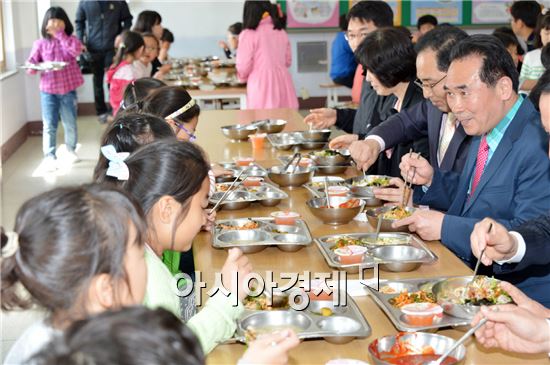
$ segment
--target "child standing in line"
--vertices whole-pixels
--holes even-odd
[[[76,122],[77,110],[77,97],[76,90],[84,81],[78,65],[76,59],[82,50],[82,43],[73,35],[73,26],[64,10],[60,7],[50,7],[44,17],[41,30],[42,39],[35,41],[28,62],[36,65],[47,61],[66,62],[66,66],[60,70],[52,70],[41,72],[40,79],[41,102],[43,125],[43,150],[45,167],[49,171],[56,170],[56,142],[57,128],[60,116],[63,124],[67,154],[66,159],[70,164],[79,160],[75,152],[77,144],[77,126]],[[28,71],[32,74],[37,72],[33,70]]]
[[[122,39],[116,54],[113,60],[113,63],[107,73],[107,81],[110,86],[110,93],[109,98],[113,111],[113,115],[116,115],[121,103],[124,91],[127,85],[140,77],[139,71],[133,63],[141,57],[144,51],[144,40],[140,34],[132,31],[127,31],[122,34]]]

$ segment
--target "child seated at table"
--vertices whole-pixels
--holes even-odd
[[[142,212],[126,194],[113,186],[93,184],[76,187],[58,188],[39,195],[26,202],[19,210],[16,220],[15,231],[7,234],[8,240],[2,248],[1,277],[1,306],[4,311],[27,309],[37,305],[46,311],[48,317],[33,324],[22,334],[11,348],[5,359],[6,364],[23,364],[52,338],[58,335],[74,321],[84,318],[91,314],[126,305],[134,305],[142,302],[146,288],[147,272],[144,259],[145,221]],[[24,293],[19,284],[29,293]]]
[[[38,365],[81,365],[83,360],[91,364],[130,364],[199,365],[205,363],[204,355],[194,334],[170,312],[163,309],[152,310],[141,307],[134,307],[112,312],[108,312],[74,323],[63,336],[56,339],[46,348],[33,358],[32,362]],[[243,357],[239,360],[239,364],[285,364],[289,361],[287,351],[299,345],[299,338],[290,330],[264,336],[248,344],[249,346]]]
[[[109,98],[111,106],[113,110],[113,115],[116,115],[121,103],[123,94],[126,86],[135,80],[143,76],[136,66],[134,61],[138,60],[144,52],[145,44],[142,36],[137,32],[127,31],[122,34],[122,40],[113,61],[113,63],[107,73],[107,82],[109,85]]]
[[[143,100],[153,91],[166,85],[163,81],[154,78],[146,77],[131,82],[126,88],[123,95],[123,99],[121,103],[120,108],[126,112],[131,111],[139,112],[143,107]]]
[[[170,71],[172,65],[168,64],[160,66],[156,69],[154,69],[153,62],[158,58],[160,47],[160,43],[158,39],[151,33],[141,33],[145,43],[145,47],[144,51],[142,55],[139,59],[135,61],[136,66],[140,71],[140,77],[153,77],[162,80],[166,74]]]
[[[186,301],[192,300],[194,296],[182,296],[183,309],[180,309],[180,299],[175,291],[179,290],[171,273],[162,260],[163,253],[168,250],[179,252],[185,252],[191,250],[193,239],[207,222],[208,216],[207,209],[211,183],[208,173],[210,168],[201,149],[192,143],[173,140],[161,140],[144,146],[124,160],[116,158],[111,159],[106,175],[128,192],[139,202],[146,215],[149,224],[148,239],[146,245],[146,259],[149,275],[144,304],[152,308],[163,307],[180,317],[187,318],[190,307]],[[230,338],[236,329],[235,320],[244,312],[242,301],[246,295],[243,290],[243,282],[233,283],[233,273],[237,272],[240,281],[251,271],[251,265],[239,249],[231,249],[221,272],[225,288],[238,288],[237,292],[232,292],[229,297],[219,293],[208,300],[201,311],[190,318],[187,324],[199,338],[203,349],[207,354],[219,343]],[[185,285],[193,285],[190,281]]]

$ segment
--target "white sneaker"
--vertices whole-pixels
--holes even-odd
[[[54,172],[57,168],[57,161],[54,156],[49,155],[45,157],[44,158],[41,164],[45,172]]]
[[[80,161],[80,160],[77,154],[73,151],[68,151],[64,154],[63,158],[64,162],[70,164],[72,164]]]

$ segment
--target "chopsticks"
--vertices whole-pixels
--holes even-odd
[[[226,198],[233,188],[233,187],[237,188],[240,184],[236,184],[245,171],[246,169],[241,170],[241,171],[222,196],[217,202],[211,210],[210,209],[209,215],[213,213]],[[243,180],[243,181],[249,176],[247,175],[246,174]]]
[[[476,264],[474,271],[474,273],[471,281],[468,285],[468,286],[472,284],[474,281],[478,271],[480,263],[485,251],[487,246],[481,251],[481,252]],[[491,222],[490,224],[487,233],[488,235],[491,232],[493,224]]]
[[[324,180],[325,191],[325,195],[327,203],[327,207],[330,208],[331,208],[329,196],[328,189],[328,179],[326,176]]]
[[[412,191],[412,187],[413,183],[416,173],[416,167],[413,166],[411,170],[413,171],[412,178],[410,179],[408,178],[409,174],[409,172],[407,172],[407,176],[405,179],[405,183],[401,205],[402,207],[406,206],[410,197],[410,192]],[[409,158],[412,158],[413,148],[411,148],[409,152]],[[420,157],[420,153],[417,154],[417,159],[421,158]]]
[[[298,152],[292,156],[292,157],[285,165],[282,170],[286,173],[288,169],[291,165],[293,161],[297,158],[298,158],[298,161],[295,166],[291,173],[294,173],[301,159],[301,154]]]

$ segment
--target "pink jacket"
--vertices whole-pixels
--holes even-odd
[[[236,61],[237,73],[240,80],[247,82],[247,108],[252,109],[264,109],[287,108],[299,109],[295,90],[289,70],[291,63],[291,53],[290,44],[287,33],[283,30],[274,30],[271,18],[263,18],[256,30],[246,29],[240,33]]]

